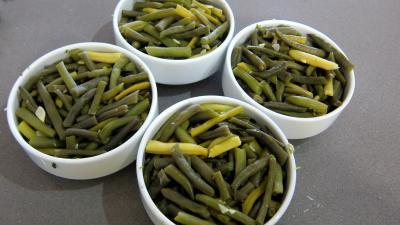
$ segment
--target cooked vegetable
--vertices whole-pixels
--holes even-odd
[[[220,45],[226,38],[230,25],[230,21],[227,21],[223,10],[219,9],[210,2],[181,0],[153,0],[149,2],[134,2],[132,10],[122,10],[119,28],[122,35],[133,47],[143,52],[155,57],[170,59],[185,59],[197,57],[208,53],[212,51]]]
[[[265,27],[257,26],[244,43],[234,48],[231,57],[231,64],[233,73],[239,84],[248,95],[258,103],[271,110],[288,116],[306,118],[320,116],[328,113],[340,106],[346,96],[342,93],[346,82],[346,77],[355,66],[338,49],[315,34],[304,34],[289,26],[280,25],[273,27]],[[310,101],[302,99],[307,97]]]
[[[147,74],[133,62],[120,53],[91,51],[78,49],[67,50],[68,57],[47,66],[24,85],[19,88],[20,105],[16,112],[19,122],[18,128],[21,133],[31,145],[43,153],[58,157],[74,158],[91,157],[111,150],[125,141],[137,131],[146,118],[150,105],[151,92]],[[132,71],[137,75],[132,79]],[[125,85],[124,80],[128,81]]]
[[[183,224],[254,224],[268,220],[279,209],[286,186],[287,173],[286,169],[289,155],[284,144],[264,130],[268,130],[246,115],[243,107],[218,103],[207,103],[190,105],[171,115],[145,147],[145,161],[143,173],[150,197],[154,200],[158,208],[171,220]],[[181,212],[187,212],[193,215],[183,214]]]

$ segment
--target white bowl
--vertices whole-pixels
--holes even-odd
[[[283,20],[268,20],[266,21],[258,22],[248,26],[235,35],[228,48],[223,73],[222,83],[224,95],[248,102],[262,111],[273,119],[280,127],[289,139],[302,139],[317,135],[325,130],[333,123],[346,107],[349,103],[352,97],[355,87],[354,70],[347,74],[344,74],[347,80],[347,83],[344,92],[344,100],[341,106],[325,115],[311,118],[302,118],[292,117],[277,113],[264,107],[252,99],[240,86],[236,80],[231,68],[231,56],[233,48],[245,42],[246,40],[255,29],[256,25],[267,26],[288,25],[306,34],[311,33],[315,34],[322,38],[344,54],[343,52],[332,40],[322,33],[306,25],[299,23]]]
[[[135,0],[120,0],[115,9],[113,16],[113,27],[116,44],[132,52],[141,58],[150,68],[152,70],[157,83],[172,85],[179,85],[193,83],[204,79],[215,73],[219,69],[223,62],[227,48],[233,36],[235,23],[233,14],[231,8],[225,0],[214,0],[212,1],[214,5],[219,7],[224,10],[225,15],[230,22],[230,27],[227,36],[221,45],[213,51],[200,57],[190,59],[178,60],[165,59],[151,56],[138,50],[129,44],[120,33],[118,26],[119,21],[121,17],[121,13],[123,9],[128,10],[132,10]]]
[[[231,98],[219,96],[201,96],[184,100],[173,105],[164,111],[152,122],[143,136],[142,140],[139,147],[136,163],[137,178],[141,195],[141,199],[145,209],[149,217],[155,225],[171,225],[176,224],[169,220],[157,207],[151,198],[144,182],[143,172],[145,152],[145,147],[148,142],[156,133],[165,122],[170,117],[176,112],[192,104],[213,103],[220,103],[234,105],[240,105],[244,107],[245,113],[249,115],[259,123],[269,128],[276,138],[287,145],[288,141],[284,134],[276,124],[267,116],[259,110],[247,103]],[[285,188],[285,196],[281,206],[273,217],[264,224],[266,225],[273,225],[281,218],[288,207],[294,193],[296,180],[296,168],[294,156],[291,153],[287,165],[287,178]]]
[[[148,67],[136,56],[124,49],[114,45],[102,43],[90,42],[69,45],[59,48],[48,53],[38,59],[25,69],[21,76],[17,79],[12,89],[8,99],[7,110],[7,118],[10,129],[14,137],[28,155],[39,167],[48,172],[57,176],[72,179],[90,179],[105,176],[115,172],[123,168],[131,163],[135,160],[139,143],[144,132],[149,124],[158,113],[158,103],[156,83],[152,74]],[[101,155],[80,159],[70,159],[54,157],[43,153],[37,150],[27,143],[20,133],[17,128],[18,122],[15,112],[19,105],[18,96],[18,87],[25,84],[28,78],[42,70],[44,66],[50,64],[67,57],[66,50],[74,49],[77,48],[97,51],[110,52],[121,52],[144,69],[149,75],[149,80],[151,84],[152,100],[150,110],[144,123],[140,129],[130,138],[122,144],[114,149]]]

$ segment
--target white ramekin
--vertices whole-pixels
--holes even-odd
[[[169,220],[157,207],[151,198],[144,182],[143,172],[145,152],[145,147],[148,142],[156,133],[165,122],[170,117],[177,111],[182,109],[192,104],[213,103],[220,103],[234,105],[242,105],[245,109],[245,113],[252,117],[259,123],[268,127],[277,139],[286,144],[289,143],[284,134],[276,124],[267,116],[262,112],[250,104],[231,98],[219,96],[201,96],[184,100],[173,105],[164,111],[152,122],[143,136],[142,140],[139,147],[136,163],[137,163],[136,167],[137,177],[142,202],[149,217],[155,225],[171,225],[176,224]],[[281,218],[288,207],[294,193],[296,180],[296,168],[294,156],[291,153],[287,165],[287,178],[285,188],[285,196],[281,206],[276,213],[265,225],[273,225]]]
[[[190,59],[178,60],[165,59],[151,56],[138,50],[129,44],[120,33],[118,25],[121,15],[123,9],[132,10],[135,0],[120,0],[115,9],[113,16],[113,27],[116,44],[132,52],[144,61],[152,71],[157,83],[172,85],[179,85],[193,83],[204,79],[215,73],[223,63],[226,51],[227,48],[233,36],[235,24],[233,13],[226,0],[213,0],[212,3],[224,10],[226,17],[230,23],[230,27],[227,36],[221,45],[213,51],[200,57]]]
[[[22,76],[18,77],[9,95],[7,107],[7,118],[11,133],[28,155],[39,167],[48,172],[57,176],[72,179],[90,179],[105,176],[120,170],[134,161],[136,157],[138,146],[142,136],[150,122],[155,118],[158,113],[158,100],[156,83],[151,71],[142,60],[130,52],[120,47],[110,44],[91,42],[79,43],[65,46],[54,50],[44,55],[35,61],[23,71]],[[17,128],[18,122],[15,112],[19,105],[18,96],[18,87],[22,85],[32,76],[36,74],[43,69],[45,65],[48,65],[67,57],[66,50],[77,49],[90,50],[108,52],[121,52],[141,67],[149,74],[149,80],[151,84],[152,97],[150,110],[144,123],[140,129],[130,138],[122,144],[114,149],[101,155],[80,159],[70,159],[54,157],[43,153],[37,150],[27,143],[20,133]]]
[[[240,86],[236,80],[231,68],[231,57],[233,48],[245,42],[246,40],[255,29],[256,25],[267,26],[288,25],[306,34],[311,33],[315,34],[322,38],[344,54],[337,44],[328,37],[322,33],[306,25],[300,23],[283,20],[268,20],[252,24],[241,30],[232,40],[228,48],[223,73],[222,83],[224,95],[248,102],[272,118],[280,127],[289,139],[301,139],[314,136],[326,130],[338,117],[350,102],[355,88],[355,79],[353,69],[349,74],[344,74],[347,80],[347,83],[344,92],[344,100],[341,106],[325,115],[311,118],[300,118],[283,115],[270,110],[259,104],[250,97],[246,93]]]

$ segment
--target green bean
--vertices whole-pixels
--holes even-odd
[[[208,20],[208,19],[202,12],[195,8],[192,8],[191,10],[195,16],[199,19],[201,23],[210,28],[210,30],[214,30],[216,29],[215,25]],[[227,29],[224,31],[220,31],[224,33],[225,33]]]
[[[101,150],[82,150],[72,149],[74,150],[66,149],[58,149],[47,148],[43,149],[40,149],[38,150],[48,155],[51,155],[57,157],[68,157],[72,156],[87,157],[99,155],[105,153],[105,151]]]
[[[228,121],[243,128],[248,129],[257,129],[258,127],[250,122],[251,121],[245,121],[240,119],[236,117],[233,117],[228,120]]]
[[[70,90],[71,94],[76,97],[78,97],[85,93],[91,89],[96,88],[99,82],[102,81],[108,82],[109,78],[103,76],[101,77],[94,78],[88,81],[77,86]]]
[[[280,110],[292,112],[306,112],[307,110],[307,108],[301,107],[294,105],[282,102],[264,102],[263,105],[268,108],[272,109],[276,110],[274,109]]]
[[[104,112],[100,113],[96,116],[99,121],[102,121],[109,118],[122,116],[126,114],[128,111],[128,106],[126,105],[122,105]]]
[[[229,22],[227,21],[225,22],[216,28],[210,33],[206,36],[205,36],[200,39],[200,43],[203,45],[209,44],[215,41],[223,36],[229,28]]]
[[[168,200],[174,203],[183,209],[197,214],[203,217],[204,218],[209,218],[210,214],[205,206],[199,204],[187,198],[180,194],[180,193],[168,188],[162,188],[161,191],[162,195]]]
[[[219,115],[215,111],[210,109],[205,109],[207,110],[203,110],[193,115],[189,120],[193,123],[208,120],[216,117]]]
[[[231,186],[235,193],[239,187],[247,180],[253,175],[255,174],[264,168],[268,163],[268,158],[264,157],[259,159],[253,163],[249,165],[238,174],[234,179],[231,185]]]
[[[276,86],[276,90],[275,94],[277,101],[281,102],[282,101],[282,97],[285,90],[285,86],[282,82],[278,81],[277,80]]]
[[[342,103],[340,99],[341,99],[343,93],[343,89],[340,82],[341,81],[333,80],[333,95],[331,99],[332,104],[337,107],[341,105]]]
[[[274,183],[273,185],[272,194],[275,195],[283,194],[284,189],[283,188],[283,177],[282,170],[281,166],[277,163],[274,163],[275,168],[276,166],[275,171]]]
[[[149,21],[158,20],[167,17],[171,16],[175,16],[176,14],[175,9],[167,8],[169,9],[162,9],[155,12],[144,15],[138,17],[139,20],[145,21]]]
[[[191,199],[194,199],[194,194],[192,185],[186,176],[177,168],[171,163],[166,167],[164,169],[165,173],[176,182],[184,189]]]
[[[186,130],[186,129],[179,127],[177,127],[175,131],[175,134],[179,141],[183,143],[188,143],[197,144],[196,142],[190,135]]]
[[[280,110],[276,109],[271,109],[274,111],[281,114],[294,117],[305,118],[309,118],[314,117],[314,114],[311,112],[296,112]]]
[[[264,61],[255,54],[246,48],[244,47],[243,46],[242,51],[244,54],[252,63],[254,65],[258,68],[259,71],[264,71],[267,67],[267,66]]]
[[[272,192],[273,187],[276,174],[276,168],[278,168],[274,165],[276,164],[276,159],[272,156],[270,156],[269,161],[268,173],[264,196],[259,210],[256,218],[257,224],[264,224],[265,218],[268,212],[269,205],[271,200]]]
[[[174,120],[166,127],[161,135],[160,140],[161,141],[167,141],[175,131],[181,124],[187,120],[192,116],[200,111],[201,111],[201,107],[199,105],[195,104],[196,105],[192,105],[180,113],[179,112],[179,116]]]
[[[209,184],[214,184],[213,176],[214,172],[212,168],[200,158],[198,156],[192,155],[191,158],[192,166],[196,172],[200,174],[200,176],[204,178]]]
[[[89,115],[96,115],[96,113],[100,105],[101,100],[106,86],[108,84],[104,81],[99,81],[97,85],[95,94],[92,102],[88,112]]]
[[[233,48],[232,52],[231,63],[231,67],[234,68],[238,65],[237,64],[241,62],[242,60],[242,48],[239,46],[237,46]]]
[[[288,55],[281,53],[278,52],[274,50],[266,48],[259,46],[248,46],[246,47],[250,50],[253,50],[257,52],[265,54],[271,57],[282,59],[291,60],[291,57]]]
[[[213,130],[205,132],[197,137],[198,139],[203,140],[207,140],[212,139],[223,136],[226,136],[230,134],[230,130],[229,130],[228,126],[224,125],[226,126],[221,126]]]
[[[244,149],[240,148],[236,148],[234,149],[235,161],[235,176],[237,176],[242,170],[246,168],[246,151]]]
[[[83,107],[92,99],[95,94],[96,89],[92,89],[88,91],[77,100],[68,113],[67,117],[65,118],[63,123],[64,127],[68,127],[72,126],[73,122],[74,122],[76,117],[80,112]]]
[[[177,17],[173,16],[169,16],[171,17],[166,17],[162,19],[158,22],[157,23],[155,26],[156,27],[159,32],[160,30],[160,32],[164,30],[168,27],[175,21]]]
[[[159,179],[160,183],[161,186],[164,187],[168,185],[171,181],[168,177],[163,169],[161,169],[158,173],[157,175]]]
[[[237,210],[227,206],[223,203],[222,202],[207,195],[201,194],[196,194],[197,195],[195,197],[196,201],[200,202],[209,207],[223,214],[232,218],[233,219],[246,225],[256,225],[255,220],[249,217],[243,213]]]
[[[112,71],[110,77],[109,85],[109,89],[112,89],[117,86],[118,81],[121,73],[122,68],[129,62],[129,59],[126,57],[120,57],[115,63],[112,69]]]
[[[251,72],[251,75],[259,77],[263,79],[268,79],[269,77],[283,73],[287,68],[286,63],[279,63],[272,66],[272,67],[265,71],[261,72]]]
[[[68,71],[63,61],[62,61],[56,65],[57,70],[65,84],[70,91],[77,86],[71,75]]]
[[[301,44],[291,40],[283,35],[279,30],[276,30],[275,33],[282,41],[291,47],[298,50],[312,54],[320,57],[324,57],[326,56],[326,52],[325,51],[314,47]]]
[[[78,122],[79,123],[74,124],[73,127],[76,128],[86,129],[92,127],[98,123],[98,122],[95,116],[92,116],[88,118]]]
[[[335,58],[344,69],[345,72],[350,72],[354,67],[354,65],[347,59],[348,58],[333,46],[320,37],[314,34],[308,34],[308,37],[317,45],[323,49],[327,52],[333,52]]]
[[[216,224],[209,221],[202,219],[199,218],[195,216],[189,214],[182,211],[179,211],[177,215],[174,219],[177,222],[184,225],[214,225]]]
[[[92,141],[96,141],[97,142],[99,141],[98,138],[97,132],[84,129],[76,128],[69,128],[65,130],[65,135],[68,136],[76,136],[86,138]]]
[[[72,107],[72,97],[68,95],[63,94],[60,89],[55,89],[54,92],[58,97],[59,98],[60,98],[64,105],[67,110],[70,110]]]
[[[120,77],[119,80],[119,82],[127,84],[137,83],[138,82],[147,80],[148,76],[147,72],[139,72],[141,73],[129,75],[124,77]]]
[[[132,9],[137,10],[139,10],[145,8],[153,8],[158,9],[162,7],[163,5],[162,3],[156,2],[135,2],[134,4],[134,8]]]
[[[325,84],[326,81],[324,77],[312,77],[300,75],[292,74],[293,77],[292,81],[303,84],[321,84],[321,85]]]
[[[153,47],[147,46],[149,47],[145,47],[147,53],[152,56],[159,57],[164,57],[168,58],[172,57],[173,58],[186,58],[191,56],[192,55],[191,48],[189,47]]]
[[[288,157],[288,154],[283,148],[280,144],[279,141],[270,135],[262,131],[254,129],[247,129],[246,131],[250,134],[254,136],[262,142],[267,146],[269,146],[269,148],[272,152],[277,158],[278,162],[283,166],[286,162]]]
[[[145,166],[143,170],[144,181],[147,188],[150,186],[151,178],[151,174],[154,169],[154,165],[153,163],[155,159],[156,158],[151,158]]]
[[[40,120],[31,112],[25,108],[21,107],[19,107],[16,111],[16,116],[27,123],[35,129],[41,132],[47,136],[50,137],[54,137],[56,133],[52,128],[47,126],[45,123]]]
[[[150,100],[147,98],[145,98],[145,99],[141,101],[135,105],[126,113],[125,117],[128,116],[137,116],[141,114],[145,111],[150,107]]]
[[[218,188],[220,196],[220,199],[224,201],[230,200],[231,198],[228,188],[227,184],[222,175],[221,171],[218,171],[213,174],[213,178],[215,183]]]
[[[130,10],[122,10],[121,14],[123,18],[124,17],[137,17],[141,16],[146,14],[143,12],[134,11]]]
[[[256,186],[251,182],[247,182],[241,189],[237,191],[235,196],[235,200],[243,202],[244,200],[252,190],[254,190]]]
[[[50,138],[43,136],[34,136],[29,140],[29,144],[35,148],[59,148],[64,146],[64,144],[63,142],[59,140],[54,138]]]
[[[137,68],[135,64],[136,63],[131,62],[128,62],[122,69],[123,72],[136,73],[137,73]]]
[[[199,191],[200,191],[211,196],[214,196],[214,189],[209,185],[196,173],[194,171],[188,163],[186,159],[184,158],[183,154],[179,148],[179,147],[176,143],[171,150],[173,158],[175,159],[175,161],[182,172],[183,172]]]
[[[245,82],[251,90],[257,94],[261,94],[262,90],[260,85],[258,81],[248,73],[244,70],[239,67],[236,67],[233,71],[235,76],[239,78]]]
[[[136,104],[138,101],[139,97],[139,91],[136,91],[124,97],[120,100],[107,105],[103,106],[97,110],[96,114],[98,115],[123,105],[128,105]]]
[[[261,90],[262,88],[262,93],[266,96],[268,100],[272,101],[276,101],[276,98],[271,87],[268,82],[263,81],[261,83],[260,81]]]
[[[322,114],[326,114],[328,109],[328,106],[325,104],[316,100],[300,96],[290,96],[285,99],[288,101],[288,102],[298,106],[308,108],[318,113]]]
[[[31,95],[24,87],[20,86],[19,89],[19,94],[21,97],[21,98],[26,104],[27,109],[28,109],[33,113],[35,113],[38,107],[37,103],[35,101]]]
[[[116,96],[123,91],[124,91],[124,83],[121,83],[119,84],[111,89],[110,89],[107,91],[103,93],[102,97],[102,101],[105,102],[106,102],[110,100]]]
[[[169,165],[174,163],[174,159],[171,157],[163,157],[161,158],[155,158],[154,161],[154,168],[157,169],[157,170],[162,169]]]
[[[108,142],[112,132],[118,128],[124,126],[136,118],[136,116],[127,116],[125,117],[119,118],[115,120],[111,121],[105,125],[103,129],[100,131],[98,135],[100,139],[103,143],[107,143]]]
[[[171,217],[176,217],[180,210],[181,212],[182,210],[174,204],[171,203],[167,205],[167,215],[169,215]]]
[[[258,158],[258,156],[250,147],[249,149],[249,145],[247,143],[241,146],[245,149],[246,153],[246,158],[249,158],[254,159]]]
[[[176,26],[172,26],[166,29],[161,32],[160,33],[160,38],[163,38],[171,35],[188,31],[194,29],[196,25],[197,24],[193,21],[194,22],[187,24],[189,25],[182,26],[184,25]]]
[[[302,87],[294,84],[292,83],[285,83],[286,86],[284,90],[286,93],[290,93],[292,94],[304,96],[304,97],[313,98],[313,93],[309,91],[308,91]]]
[[[266,168],[264,168],[264,169],[253,175],[250,179],[250,181],[254,186],[258,187],[262,184],[261,183],[266,171]]]
[[[258,212],[261,205],[261,201],[263,200],[258,200],[253,206],[251,210],[248,215],[253,218],[256,218],[257,214],[257,212]]]
[[[66,149],[77,149],[78,147],[78,146],[76,142],[76,136],[67,136],[65,139],[66,145]]]
[[[135,30],[128,27],[123,27],[119,30],[121,30],[121,34],[130,41],[134,41],[145,42],[147,43],[152,41],[151,40],[147,38],[140,33],[136,31]]]
[[[235,225],[236,223],[231,220],[231,218],[221,213],[216,210],[212,209],[209,209],[211,216],[218,220],[220,222],[225,225]]]
[[[90,59],[86,53],[87,52],[81,52],[79,55],[82,60],[86,66],[88,70],[92,71],[96,69],[95,63]]]
[[[192,38],[197,36],[201,36],[210,34],[210,28],[205,26],[201,27],[199,27],[193,30],[184,32],[182,33],[171,35],[171,38],[180,39],[187,39]],[[212,31],[215,32],[216,30]]]

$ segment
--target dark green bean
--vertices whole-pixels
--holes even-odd
[[[119,82],[127,84],[137,83],[138,82],[147,80],[148,76],[147,72],[141,72],[137,74],[134,74],[122,77],[119,78]]]
[[[176,144],[175,144],[171,151],[176,163],[180,169],[188,178],[194,185],[198,190],[210,196],[214,196],[215,193],[213,188],[209,185],[196,173],[194,171],[188,163],[183,154],[179,148],[180,147]]]
[[[219,171],[218,171],[213,174],[213,178],[215,183],[218,188],[220,196],[220,200],[221,199],[224,201],[230,200],[231,198],[226,181],[224,179],[221,172]]]
[[[64,147],[64,143],[63,142],[59,140],[54,138],[50,138],[43,136],[35,136],[29,140],[29,144],[33,146],[35,148],[57,148]]]
[[[145,15],[145,13],[144,12],[140,12],[131,10],[122,10],[121,14],[123,18],[124,17],[133,17],[133,18]]]
[[[264,71],[267,67],[267,66],[264,61],[255,54],[246,48],[244,47],[243,46],[242,51],[247,58],[251,61],[253,65],[257,67],[259,71]]]
[[[274,75],[278,75],[279,74],[284,73],[287,68],[286,63],[279,63],[272,66],[272,67],[267,70],[262,72],[253,71],[252,70],[251,75],[259,77],[263,79],[267,79],[272,76]]]
[[[177,168],[173,165],[171,164],[164,168],[165,173],[176,182],[184,189],[191,199],[194,199],[194,194],[192,185],[186,176]]]
[[[16,111],[16,116],[27,123],[35,129],[41,132],[47,136],[50,137],[54,137],[56,133],[52,128],[47,126],[45,123],[40,120],[31,112],[25,108],[21,107],[19,107]]]
[[[320,37],[314,34],[308,34],[308,37],[317,45],[323,49],[327,52],[333,52],[334,55],[337,62],[343,67],[345,72],[350,72],[354,67],[354,66],[347,58],[347,57],[334,47],[330,44]]]
[[[20,86],[19,89],[19,94],[21,97],[21,98],[26,104],[27,109],[28,109],[33,113],[35,113],[38,107],[37,103],[35,101],[31,95],[24,87]]]
[[[213,130],[209,131],[203,133],[196,137],[199,139],[204,141],[205,140],[213,139],[218,137],[225,136],[229,135],[230,133],[229,127],[225,125],[224,126],[220,126],[217,128]]]
[[[197,195],[195,197],[196,201],[200,202],[209,207],[225,215],[230,217],[239,222],[246,225],[254,225],[256,224],[254,219],[253,219],[241,212],[228,206],[227,206],[222,202],[209,196],[202,194],[196,194]]]
[[[100,131],[98,135],[100,139],[103,143],[107,143],[109,140],[112,132],[118,128],[124,126],[129,123],[137,117],[135,116],[128,116],[120,118],[119,118],[115,120],[111,121],[105,125],[103,129]]]
[[[96,116],[98,120],[98,121],[102,121],[108,119],[108,118],[117,117],[125,115],[128,111],[128,106],[126,105],[122,105],[112,109],[111,109],[107,111],[101,113]]]
[[[72,149],[74,150],[66,149],[58,149],[47,148],[43,149],[40,149],[38,150],[48,155],[51,155],[57,157],[70,157],[72,156],[87,157],[99,155],[105,153],[105,151],[101,150],[84,150]]]
[[[264,196],[259,210],[257,214],[257,219],[256,217],[257,224],[264,224],[265,218],[268,212],[269,205],[271,200],[273,185],[274,185],[274,181],[276,174],[276,168],[278,168],[274,165],[277,163],[275,158],[272,156],[270,156],[269,161],[268,173],[267,178],[267,182],[266,184]]]
[[[68,71],[63,61],[62,61],[56,65],[57,70],[65,84],[70,91],[76,87],[78,87],[77,86],[71,75]],[[71,93],[73,94],[72,91]]]
[[[200,158],[198,156],[192,155],[191,158],[192,166],[196,172],[200,174],[209,184],[214,184],[213,176],[214,172],[212,168]]]
[[[270,57],[272,57],[280,59],[291,60],[291,57],[288,55],[281,53],[278,52],[274,50],[259,46],[248,46],[246,47],[250,50],[254,50],[254,51],[268,55]]]
[[[315,55],[323,58],[326,56],[326,52],[325,51],[314,47],[301,44],[291,40],[287,38],[278,30],[276,30],[275,33],[281,40],[291,47],[298,50]]]
[[[110,90],[117,86],[118,82],[121,72],[122,68],[129,62],[129,59],[128,58],[124,56],[125,57],[120,57],[115,63],[112,69],[112,71],[110,77],[109,84],[109,88]]]
[[[177,127],[175,131],[175,134],[178,140],[183,143],[188,143],[197,144],[195,140],[187,131],[187,130],[181,127]]]
[[[171,38],[180,39],[187,39],[192,38],[197,36],[201,36],[205,35],[210,34],[210,30],[209,27],[203,26],[205,27],[200,27],[193,30],[177,34],[171,35]],[[214,32],[216,31],[215,29]]]
[[[184,122],[194,115],[195,114],[201,111],[201,107],[199,105],[196,104],[192,105],[183,111],[179,113],[179,116],[168,125],[164,130],[160,137],[160,141],[166,142],[165,141],[169,140],[169,139],[175,131],[177,127],[178,127]]]
[[[234,75],[240,79],[245,82],[250,89],[257,94],[261,94],[262,90],[260,85],[258,81],[252,76],[244,70],[239,67],[236,67],[233,71]]]
[[[215,223],[205,220],[189,214],[182,211],[179,211],[177,215],[174,219],[177,222],[184,225],[215,225]]]
[[[227,21],[225,22],[216,28],[210,33],[208,35],[201,38],[200,41],[202,45],[206,45],[211,43],[222,37],[226,32],[229,28],[229,22]]]
[[[249,165],[238,174],[234,179],[231,185],[231,186],[235,193],[241,185],[248,180],[251,176],[255,174],[267,166],[268,162],[268,158],[264,157],[259,159],[253,163]]]
[[[86,138],[92,141],[96,141],[97,142],[99,141],[98,137],[97,132],[84,129],[76,128],[69,128],[65,130],[65,135],[68,136],[76,136]]]
[[[168,200],[174,203],[180,207],[181,208],[197,214],[203,217],[204,218],[209,218],[210,214],[205,206],[199,204],[187,198],[180,194],[180,193],[168,188],[162,188],[161,191],[162,195]]]
[[[247,182],[243,187],[236,192],[235,199],[236,200],[241,202],[244,201],[244,200],[252,190],[254,190],[256,186],[251,182]]]
[[[241,62],[242,60],[242,48],[239,46],[237,46],[233,48],[232,52],[231,63],[231,67],[234,68],[238,65],[237,64]]]
[[[85,64],[88,70],[92,71],[96,69],[95,63],[90,59],[85,51],[79,54],[79,55],[82,60]]]
[[[306,112],[307,110],[307,108],[302,107],[286,103],[282,102],[264,102],[263,105],[268,108],[286,111],[293,112]]]
[[[63,123],[64,127],[68,127],[72,126],[73,122],[74,122],[76,117],[80,112],[83,107],[94,97],[96,90],[97,89],[92,89],[88,91],[77,100],[68,113],[67,117],[65,118]]]
[[[60,89],[55,89],[54,92],[61,100],[63,103],[66,109],[69,110],[72,108],[72,97],[68,95],[63,94]]]
[[[74,124],[73,127],[76,128],[86,129],[92,127],[98,123],[98,122],[95,116],[92,116],[88,118],[78,122],[79,123]]]
[[[286,162],[288,157],[288,153],[282,147],[278,140],[275,139],[275,138],[268,134],[262,131],[254,129],[247,129],[246,131],[250,134],[254,136],[259,140],[262,142],[267,146],[269,146],[269,148],[277,158],[279,163],[283,166]]]

